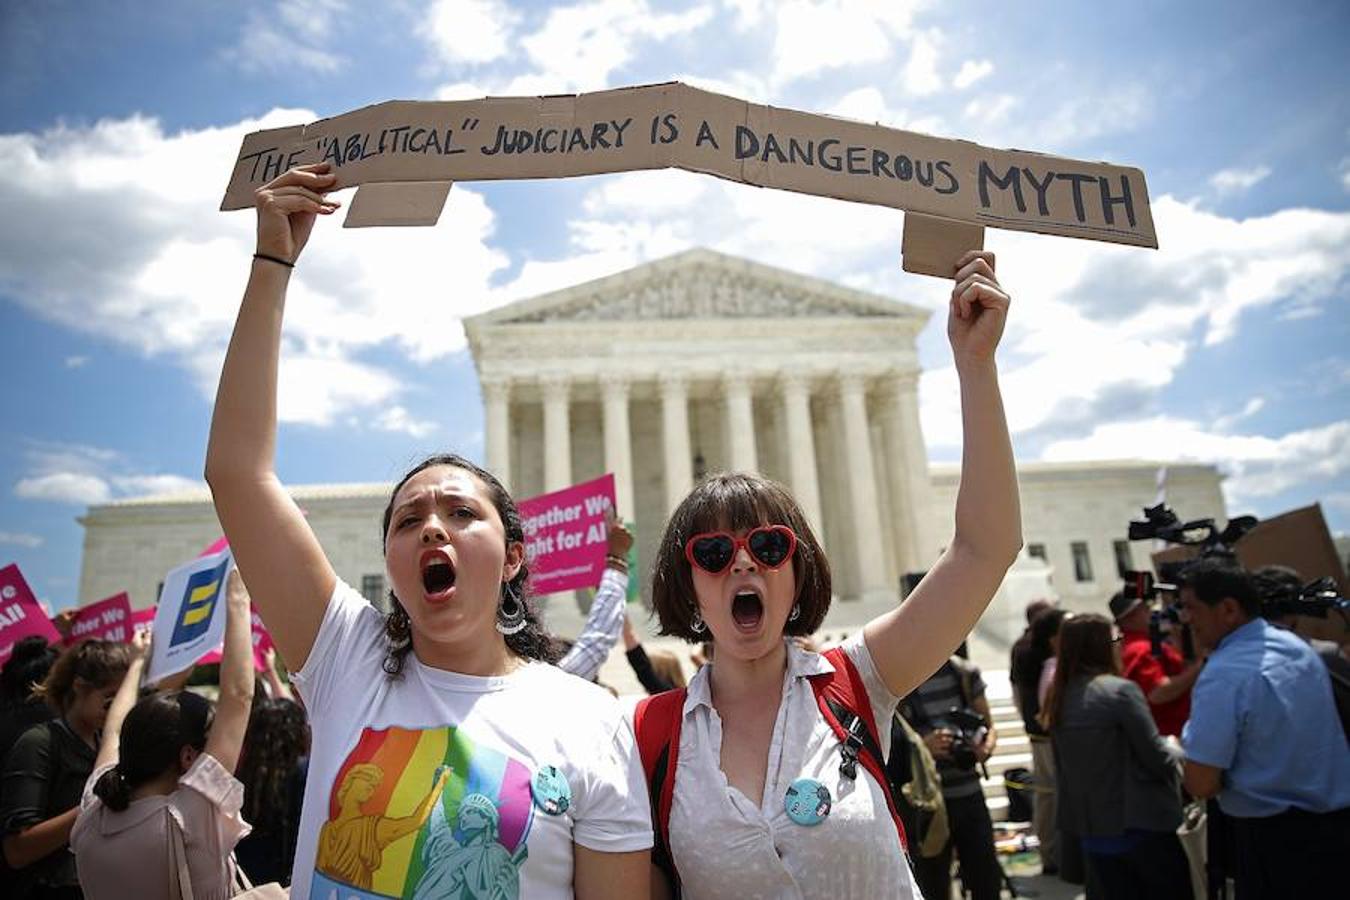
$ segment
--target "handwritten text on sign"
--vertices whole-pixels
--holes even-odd
[[[533,593],[540,595],[596,586],[601,582],[607,547],[605,513],[614,507],[614,480],[611,473],[598,479],[551,493],[520,501],[518,505],[525,534],[525,552],[530,571],[530,585]]]
[[[422,182],[440,185],[453,181],[568,177],[622,171],[676,167],[750,184],[897,208],[972,224],[1152,247],[1157,246],[1144,175],[1137,169],[980,145],[805,112],[757,105],[674,82],[578,95],[500,98],[441,102],[390,101],[306,125],[255,132],[245,137],[221,206],[228,210],[252,206],[254,189],[296,165],[328,162],[338,176],[338,187]],[[362,224],[409,224],[376,219]]]

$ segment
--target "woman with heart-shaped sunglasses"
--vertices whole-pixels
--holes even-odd
[[[949,305],[948,334],[960,383],[964,445],[954,536],[905,603],[875,618],[828,656],[802,650],[791,638],[812,634],[823,622],[831,601],[830,563],[799,507],[785,487],[754,474],[715,474],[694,489],[675,511],[663,536],[653,574],[653,600],[663,633],[714,645],[716,658],[693,677],[678,711],[665,766],[650,776],[655,799],[666,777],[675,779],[668,803],[658,802],[653,816],[662,868],[653,872],[656,897],[677,887],[683,896],[918,897],[887,803],[886,789],[858,763],[858,752],[828,723],[811,681],[838,679],[847,670],[871,746],[889,755],[890,719],[899,700],[934,673],[973,629],[1021,547],[1020,511],[1014,465],[994,358],[1011,300],[995,278],[993,253],[972,250],[959,261]],[[640,746],[651,732],[640,710],[636,720]],[[803,806],[802,795],[820,799]]]

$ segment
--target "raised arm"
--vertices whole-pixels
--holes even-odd
[[[884,681],[893,693],[903,697],[935,671],[970,632],[992,598],[1021,547],[1020,507],[1012,450],[1001,397],[994,356],[1005,325],[1010,299],[996,280],[993,253],[973,250],[961,259],[949,305],[948,332],[960,385],[963,431],[961,478],[956,501],[955,534],[949,546],[903,605],[870,621],[864,629],[865,642]]]
[[[103,728],[98,752],[94,764],[94,769],[119,761],[120,747],[120,730],[127,715],[136,703],[150,645],[150,632],[142,631],[133,635],[131,646],[132,655],[128,669],[108,708]]]
[[[302,514],[281,484],[274,470],[278,359],[286,290],[292,269],[274,260],[295,261],[307,241],[317,216],[335,211],[337,204],[322,195],[336,182],[325,163],[291,170],[256,191],[257,250],[221,375],[208,443],[205,476],[212,490],[216,511],[237,562],[285,659],[298,669],[306,660],[337,578]]]
[[[233,772],[236,767],[249,719],[254,690],[254,670],[251,631],[251,606],[248,592],[238,571],[230,572],[227,593],[227,618],[220,670],[219,694],[215,716],[206,743],[206,751],[228,771]]]

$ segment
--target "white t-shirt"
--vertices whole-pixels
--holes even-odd
[[[770,744],[763,797],[750,799],[728,783],[720,765],[723,725],[711,702],[710,665],[702,668],[688,684],[669,827],[672,853],[685,898],[895,898],[916,900],[919,896],[880,785],[858,764],[856,781],[841,776],[840,740],[821,715],[808,676],[833,670],[832,664],[820,654],[803,652],[790,642],[782,695]],[[899,700],[885,685],[859,632],[842,646],[867,689],[883,755],[889,755],[891,717]],[[790,817],[784,801],[789,788],[804,777],[829,790],[830,806],[822,821],[814,825],[799,824]]]
[[[400,678],[390,678],[381,669],[386,650],[382,615],[346,584],[338,582],[308,659],[294,679],[309,712],[313,738],[291,893],[292,900],[389,897],[572,897],[574,843],[602,852],[631,852],[651,847],[649,802],[630,724],[608,692],[549,665],[532,661],[504,677],[475,677],[426,667],[409,652]]]

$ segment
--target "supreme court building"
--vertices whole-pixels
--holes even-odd
[[[601,279],[505,306],[464,322],[485,403],[485,461],[519,499],[613,473],[620,514],[635,523],[644,595],[655,550],[669,514],[702,475],[721,470],[755,470],[789,485],[830,556],[837,599],[825,627],[854,627],[897,600],[900,578],[929,567],[951,536],[957,475],[955,466],[929,466],[918,411],[916,338],[931,314],[918,306],[698,248]],[[1127,522],[1156,498],[1158,461],[1019,465],[1026,548],[1016,570],[1038,572],[1071,608],[1100,608],[1117,585],[1117,565],[1148,566],[1147,547],[1124,542]],[[220,534],[208,498],[204,493],[119,501],[89,508],[79,598],[85,603],[128,589],[135,607],[151,604],[163,575]],[[341,577],[376,600],[385,590],[377,527],[389,485],[293,486]],[[1225,516],[1219,475],[1211,465],[1167,466],[1166,499],[1186,517]],[[582,615],[569,595],[546,603],[551,626],[574,634]],[[1021,609],[990,610],[997,633],[1020,627]]]

